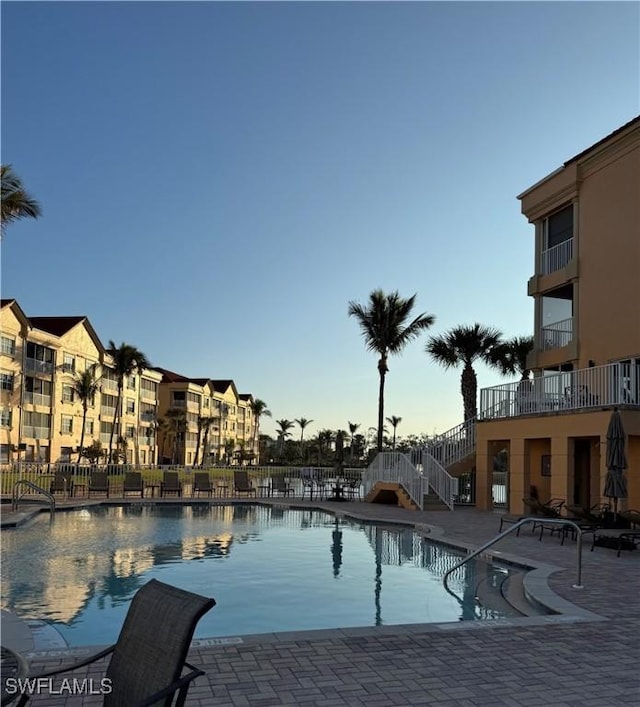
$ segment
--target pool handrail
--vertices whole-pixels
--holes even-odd
[[[23,485],[34,490],[43,495],[49,500],[50,510],[52,514],[55,512],[55,497],[49,492],[29,480],[21,479],[14,484],[12,498],[12,510],[17,510],[19,501],[23,498],[26,493],[26,490],[18,496],[18,488]]]
[[[450,575],[470,560],[485,552],[486,550],[511,533],[517,530],[527,523],[540,523],[542,519],[545,524],[554,524],[564,526],[572,526],[577,532],[577,582],[571,586],[576,589],[582,589],[584,585],[582,583],[582,530],[579,524],[570,519],[560,518],[545,518],[543,519],[539,516],[528,516],[520,519],[506,530],[500,533],[479,548],[469,553],[461,561],[457,563],[444,574],[443,579],[444,588],[448,591],[447,581]]]

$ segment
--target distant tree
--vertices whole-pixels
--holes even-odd
[[[6,227],[13,222],[25,218],[32,218],[37,219],[41,214],[41,209],[37,201],[26,192],[19,177],[14,173],[11,165],[0,165],[0,200],[1,204],[0,223],[0,237],[4,234]]]
[[[81,433],[78,457],[78,464],[81,461],[84,450],[84,441],[88,406],[93,403],[96,395],[99,391],[99,384],[100,378],[96,376],[97,364],[87,366],[84,371],[74,373],[71,387],[75,395],[81,403],[83,411]]]
[[[88,460],[90,464],[96,464],[105,454],[105,450],[103,450],[100,440],[95,439],[88,447],[83,449],[82,453],[84,457]]]
[[[415,304],[416,295],[403,299],[397,291],[386,295],[380,288],[370,293],[368,306],[364,306],[353,301],[349,303],[348,314],[358,320],[367,349],[379,355],[378,365],[379,379],[377,449],[382,452],[383,437],[385,377],[388,371],[388,356],[399,355],[409,342],[417,338],[422,331],[429,328],[435,322],[435,316],[424,313],[419,315],[409,322],[408,321]]]
[[[203,467],[208,460],[208,441],[210,430],[216,420],[212,417],[205,417],[201,416],[198,420],[198,435],[200,435],[200,430],[203,430],[203,446],[201,467]],[[198,454],[196,451],[196,464],[197,462]],[[199,436],[198,438],[198,446],[199,444]]]
[[[446,369],[460,365],[463,367],[461,378],[461,392],[463,400],[465,421],[477,417],[477,376],[473,366],[474,362],[480,360],[492,366],[496,366],[491,353],[500,344],[501,334],[499,330],[476,323],[470,326],[461,326],[454,328],[439,336],[431,338],[424,349],[433,360],[441,365]]]
[[[350,439],[350,455],[351,463],[353,463],[354,453],[354,436],[357,430],[359,429],[360,425],[359,423],[353,423],[349,421],[348,423]]]
[[[167,438],[171,441],[172,448],[171,457],[171,464],[177,464],[179,447],[184,438],[187,429],[186,410],[174,407],[166,411],[165,418],[162,418],[160,423],[162,428],[165,432],[165,436],[163,440],[163,450],[165,447],[165,442]]]
[[[255,420],[252,444],[255,451],[256,439],[258,434],[260,419],[263,416],[271,417],[272,415],[271,411],[267,409],[267,404],[262,400],[258,398],[251,401],[250,407]],[[259,464],[261,455],[259,446],[258,453],[256,462]]]
[[[527,365],[527,359],[534,346],[534,341],[532,336],[527,336],[523,337],[515,337],[500,343],[491,350],[490,354],[490,358],[493,365],[500,369],[503,375],[519,375],[521,380],[528,380],[531,372]]]
[[[387,422],[392,425],[393,429],[393,436],[392,447],[395,452],[396,446],[396,431],[398,426],[403,418],[395,416],[385,418]]]
[[[112,461],[112,453],[114,433],[121,421],[121,403],[125,377],[140,373],[145,369],[150,368],[151,364],[145,355],[135,347],[123,342],[119,347],[110,339],[107,352],[113,361],[113,368],[117,382],[117,396],[115,416],[111,432],[109,444],[109,460]]]
[[[304,435],[304,431],[307,426],[313,422],[313,420],[307,419],[302,417],[302,418],[295,419],[295,423],[297,423],[300,428],[301,433],[300,436],[300,458],[303,459],[303,451]]]

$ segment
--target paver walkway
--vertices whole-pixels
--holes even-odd
[[[243,637],[243,643],[193,648],[188,659],[208,672],[191,687],[187,705],[230,707],[275,707],[279,705],[371,707],[425,705],[472,707],[479,705],[518,707],[599,707],[640,705],[640,552],[623,552],[619,559],[611,549],[597,548],[591,553],[588,541],[583,554],[583,589],[575,589],[576,543],[560,544],[558,538],[546,535],[542,543],[525,528],[519,537],[511,536],[502,540],[496,550],[559,568],[548,581],[556,594],[603,618],[597,621],[562,620],[558,617],[418,626],[398,626]],[[427,524],[444,540],[475,547],[496,535],[500,516],[468,509],[445,512],[412,512],[397,508],[360,503],[338,504],[312,504],[289,500],[286,505],[323,506],[364,518]],[[99,705],[100,697],[57,697],[39,695],[32,703],[39,705]],[[89,674],[99,678],[100,670]],[[35,662],[34,670],[45,664]]]

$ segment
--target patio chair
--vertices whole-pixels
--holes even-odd
[[[343,486],[343,495],[351,500],[361,500],[362,497],[361,492],[361,483],[359,479],[353,479]]]
[[[109,496],[109,487],[108,474],[105,472],[94,472],[89,476],[88,493],[88,497],[90,498],[92,494],[106,494],[107,499]]]
[[[61,472],[55,472],[54,477],[51,481],[50,488],[50,494],[62,493],[70,498],[73,494],[73,481],[69,475]]]
[[[160,496],[163,497],[168,494],[175,494],[180,498],[182,495],[182,483],[180,482],[178,472],[172,471],[165,471],[163,474],[163,479],[160,485]]]
[[[194,477],[192,495],[194,496],[203,492],[208,494],[209,498],[212,496],[214,489],[210,478],[208,472],[195,472]]]
[[[142,476],[140,472],[126,472],[123,484],[123,497],[130,493],[139,494],[142,499],[144,491]]]
[[[197,623],[216,603],[214,599],[204,597],[152,579],[138,590],[131,603],[116,643],[94,655],[77,663],[29,677],[34,680],[63,674],[81,667],[90,665],[106,656],[111,656],[105,676],[112,691],[104,695],[103,706],[125,705],[133,707],[160,703],[168,707],[177,693],[176,705],[183,705],[192,680],[206,673],[186,661],[189,648]],[[26,704],[30,696],[26,694],[20,698],[19,706]],[[191,671],[182,675],[185,666]]]
[[[251,484],[247,471],[234,471],[234,493],[239,494],[243,494],[256,496],[256,488]]]
[[[293,493],[293,487],[287,484],[286,479],[282,475],[277,475],[272,477],[271,488],[272,493],[278,493],[286,497]]]

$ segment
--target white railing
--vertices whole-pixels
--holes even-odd
[[[156,391],[147,389],[142,386],[140,390],[140,395],[141,399],[145,400],[156,401],[157,396]]]
[[[441,434],[430,440],[424,447],[445,469],[462,460],[475,451],[476,441],[476,418],[472,418]],[[417,458],[415,463],[422,463]]]
[[[479,419],[503,418],[565,410],[579,410],[620,405],[640,406],[640,378],[635,367],[625,363],[612,363],[606,365],[540,376],[530,379],[482,389],[480,393],[480,410]]]
[[[102,405],[100,408],[100,411],[101,415],[115,417],[116,412],[116,408],[114,407]]]
[[[407,455],[396,452],[379,452],[362,476],[363,496],[365,497],[377,482],[388,482],[401,484],[411,499],[421,510],[424,506],[424,496],[428,491],[428,483],[426,477],[416,468]]]
[[[36,426],[24,425],[22,432],[22,437],[29,439],[49,439],[51,435],[50,434],[50,428]]]
[[[107,378],[103,378],[100,380],[102,392],[113,391],[117,392],[118,386],[117,381],[114,379]]]
[[[44,374],[49,374],[53,373],[53,363],[39,360],[31,358],[26,358],[25,365],[25,370],[28,372],[34,372]]]
[[[563,347],[568,345],[573,340],[573,318],[567,318],[567,319],[541,327],[540,338],[540,348],[544,351]]]
[[[51,407],[52,396],[38,393],[28,392],[24,392],[24,402],[27,404],[41,405],[42,406]]]
[[[573,257],[573,237],[567,240],[543,251],[541,255],[541,274],[549,274],[558,270],[564,267],[570,263]]]

